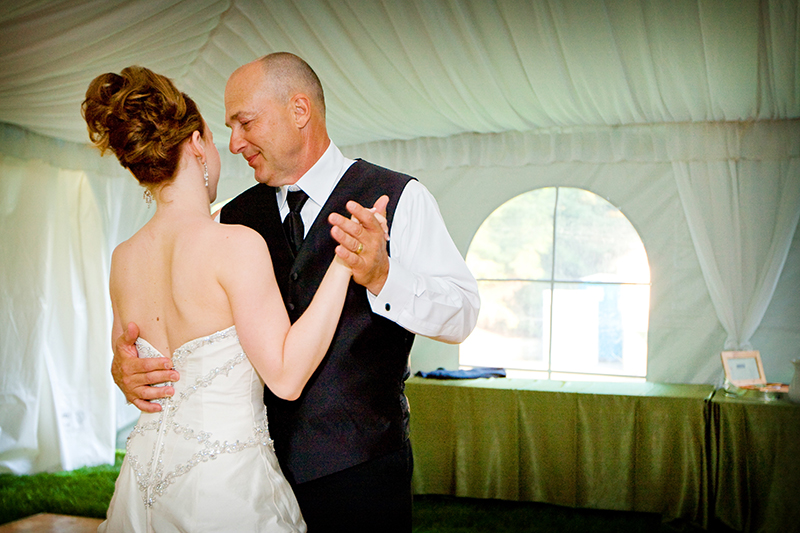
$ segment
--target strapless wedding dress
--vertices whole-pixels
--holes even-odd
[[[305,532],[306,528],[293,492],[280,470],[269,434],[263,398],[263,384],[244,353],[234,327],[188,342],[173,353],[173,367],[180,372],[181,379],[174,384],[175,396],[160,401],[162,412],[142,414],[127,440],[126,453],[107,515],[107,520],[100,525],[98,532],[218,532],[222,531],[261,532]],[[141,337],[136,344],[141,357],[161,357],[160,353]]]

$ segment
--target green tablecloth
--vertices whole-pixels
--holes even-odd
[[[499,379],[442,381],[413,378],[407,382],[415,466],[413,482],[415,493],[544,502],[579,507],[661,513],[663,520],[682,518],[704,526],[718,520],[737,531],[756,532],[800,531],[800,405],[783,400],[766,402],[729,398],[709,385],[589,383]]]
[[[415,466],[414,489],[417,494],[447,494],[470,497],[533,501],[589,508],[656,512],[668,519],[682,517],[705,525],[708,516],[709,480],[706,431],[707,403],[715,389],[709,385],[672,385],[648,383],[596,383],[498,379],[442,381],[413,378],[406,383],[411,409],[411,427]]]
[[[729,398],[719,391],[712,400],[710,407],[715,429],[711,441],[712,482],[715,488],[712,511],[717,518],[735,530],[773,532],[800,531],[800,406],[784,400],[764,403]]]

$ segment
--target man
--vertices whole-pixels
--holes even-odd
[[[294,489],[310,531],[411,531],[411,451],[408,439],[408,406],[403,392],[414,333],[451,343],[461,342],[475,326],[479,305],[477,285],[447,232],[433,197],[416,179],[361,161],[347,160],[327,136],[323,89],[314,71],[301,59],[289,53],[276,53],[242,66],[230,76],[225,92],[226,123],[231,129],[230,152],[241,153],[253,170],[258,184],[237,197],[222,209],[221,222],[245,224],[259,232],[268,244],[276,275],[291,321],[296,320],[308,305],[334,251],[352,267],[353,278],[336,335],[324,360],[296,402],[281,401],[265,389],[270,427],[281,466]],[[132,345],[138,331],[133,327],[116,342],[112,374],[128,400],[147,412],[161,409],[149,400],[174,393],[172,388],[147,386],[179,379],[167,359],[138,360]],[[296,221],[284,232],[291,210],[299,210],[302,226]],[[309,198],[298,203],[288,197],[301,189]],[[385,212],[388,238],[374,211]],[[292,232],[299,231],[302,242],[292,245]]]

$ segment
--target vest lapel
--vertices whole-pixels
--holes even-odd
[[[248,192],[248,199],[239,206],[245,218],[241,220],[231,217],[230,221],[223,218],[223,222],[244,223],[259,232],[266,242],[270,253],[277,282],[285,301],[288,293],[290,271],[294,258],[284,231],[277,203],[276,192],[273,187],[263,184],[259,184]]]
[[[319,257],[326,257],[328,253],[331,259],[337,243],[330,235],[331,226],[328,220],[329,215],[335,212],[346,217],[350,216],[346,208],[346,202],[352,198],[356,192],[354,188],[358,182],[356,178],[357,172],[353,169],[361,162],[357,160],[345,173],[337,184],[307,233],[302,245],[295,260],[294,269],[301,269],[308,261],[319,260]],[[322,256],[317,254],[327,254]]]
[[[295,269],[301,268],[309,261],[314,260],[317,255],[321,253],[327,254],[331,257],[337,243],[330,235],[331,226],[327,217],[334,212],[346,217],[351,217],[346,208],[347,200],[356,199],[363,207],[371,207],[384,192],[380,187],[368,185],[377,185],[377,181],[373,182],[370,175],[375,172],[376,167],[359,158],[345,173],[339,181],[310,228],[299,251],[294,265]],[[400,195],[391,199],[387,208],[387,224],[391,227],[391,219]],[[312,242],[325,244],[315,246],[307,245]]]

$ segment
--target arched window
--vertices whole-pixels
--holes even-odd
[[[650,277],[646,252],[637,232],[620,210],[596,194],[577,188],[551,187],[531,191],[513,198],[494,211],[477,231],[466,256],[467,265],[478,280],[482,304],[477,328],[460,347],[460,364],[465,367],[478,366],[505,367],[509,376],[522,376],[541,379],[643,380],[646,375]]]

